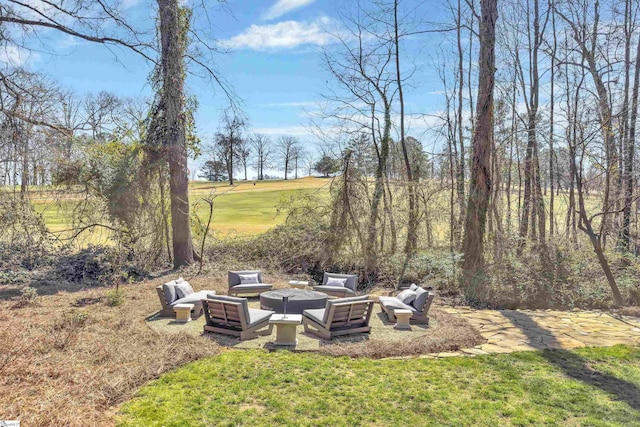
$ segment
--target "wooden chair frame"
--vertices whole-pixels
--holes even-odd
[[[206,300],[202,300],[202,304],[206,321],[204,327],[204,331],[224,334],[238,337],[242,340],[255,338],[261,335],[271,335],[274,326],[269,324],[269,317],[257,324],[250,327],[246,321],[246,314],[242,303],[228,301]],[[267,331],[259,331],[266,327]]]
[[[168,317],[175,316],[175,312],[172,307],[168,304],[163,291],[162,285],[160,285],[156,287],[156,288],[162,307],[163,308],[159,311],[159,315],[164,317]]]
[[[362,300],[360,301],[352,301],[341,303],[336,303],[330,305],[326,323],[322,324],[308,317],[303,315],[303,323],[305,332],[316,335],[324,339],[328,340],[336,336],[358,333],[369,333],[371,328],[369,324],[374,302],[373,300]]]

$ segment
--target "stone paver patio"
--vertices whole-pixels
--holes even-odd
[[[577,311],[529,310],[476,310],[466,307],[449,308],[444,311],[464,317],[479,330],[487,342],[472,349],[465,349],[458,353],[443,353],[429,355],[433,357],[443,357],[464,354],[472,355],[494,353],[507,353],[517,351],[552,349],[570,349],[587,346],[610,346],[618,344],[640,345],[640,319],[627,316],[619,316],[599,311]]]

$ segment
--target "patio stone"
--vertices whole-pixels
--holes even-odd
[[[483,352],[498,353],[538,349],[569,349],[586,346],[610,346],[618,344],[640,345],[640,319],[627,316],[614,316],[606,312],[573,310],[569,312],[550,310],[474,310],[467,307],[445,308],[449,313],[456,314],[468,320],[487,339],[487,343],[479,347]],[[472,353],[465,348],[464,353]]]

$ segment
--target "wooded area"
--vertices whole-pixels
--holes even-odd
[[[408,8],[401,0],[362,0],[340,4],[340,30],[329,31],[333,41],[324,45],[322,55],[329,77],[322,107],[310,124],[322,148],[314,149],[290,134],[273,139],[247,131],[249,120],[234,101],[221,117],[219,131],[212,141],[199,141],[194,117],[198,96],[184,93],[185,67],[201,67],[220,87],[221,96],[234,98],[208,55],[194,56],[193,45],[202,42],[189,28],[192,12],[176,0],[158,0],[158,35],[139,33],[118,9],[118,2],[59,2],[45,11],[18,1],[9,0],[0,5],[0,25],[12,30],[0,33],[1,47],[16,46],[45,27],[96,43],[133,51],[152,62],[155,100],[124,99],[104,91],[84,96],[73,94],[48,77],[7,63],[0,71],[0,237],[6,249],[20,252],[27,268],[35,267],[41,254],[77,248],[71,244],[94,229],[108,229],[117,249],[119,263],[135,263],[144,271],[171,261],[174,267],[191,264],[217,250],[194,251],[192,211],[189,198],[187,158],[204,158],[203,178],[233,183],[255,169],[258,181],[276,169],[288,180],[312,174],[335,175],[329,204],[315,200],[292,203],[287,223],[292,255],[279,265],[291,269],[296,260],[307,269],[332,266],[359,271],[362,284],[381,281],[393,284],[429,280],[447,270],[441,286],[463,293],[470,303],[514,305],[640,304],[640,238],[636,133],[640,76],[639,1],[538,0],[449,2],[445,21],[432,23],[421,9]],[[423,36],[440,42],[439,55],[428,65],[437,69],[444,107],[439,113],[407,111],[411,97],[427,96],[415,78],[419,58],[406,47],[409,39]],[[34,189],[56,189],[59,199],[73,198],[73,228],[52,235],[31,201]],[[608,286],[607,295],[580,289],[589,279]],[[429,131],[413,134],[410,123],[429,118]],[[212,45],[201,49],[215,55]]]

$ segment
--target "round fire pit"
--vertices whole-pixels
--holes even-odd
[[[287,314],[300,314],[307,309],[319,309],[325,307],[328,295],[324,293],[315,291],[299,289],[280,289],[266,292],[260,293],[260,303],[261,309],[274,311],[277,313],[284,313],[283,297],[288,297],[287,310]]]

